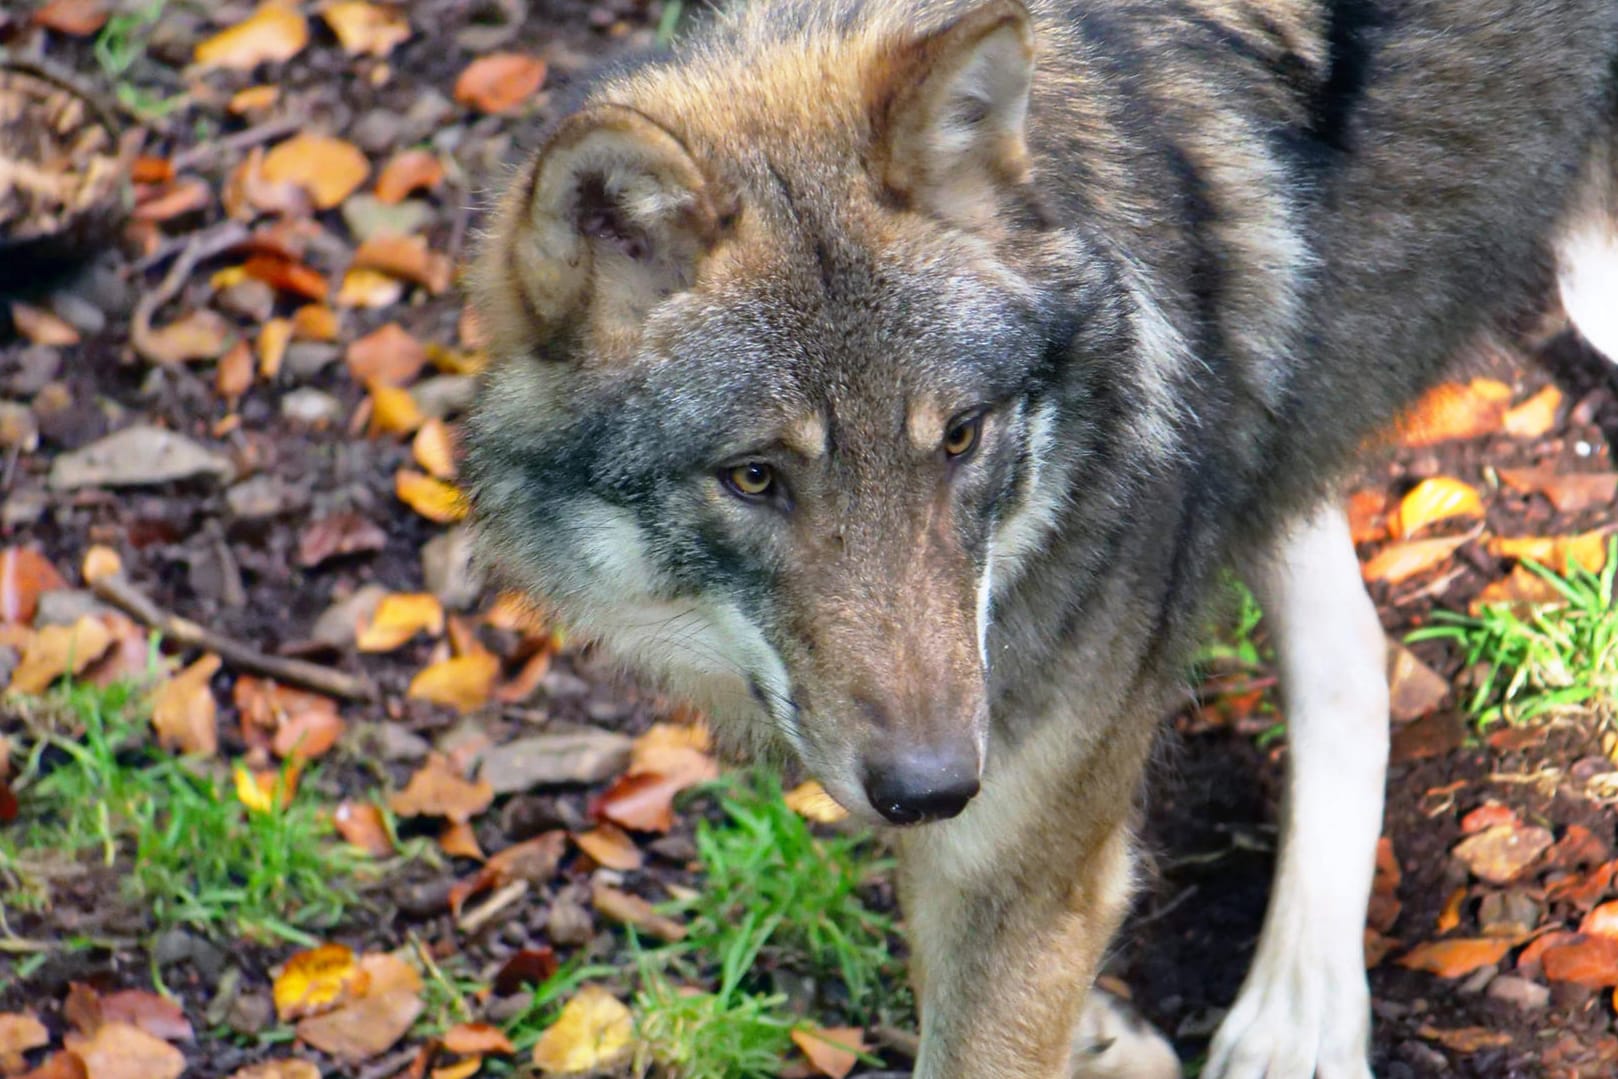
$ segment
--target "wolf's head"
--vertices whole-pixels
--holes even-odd
[[[478,266],[478,298],[498,356],[469,431],[471,485],[485,551],[513,579],[637,670],[707,709],[721,737],[759,747],[788,745],[843,805],[902,824],[955,815],[976,792],[987,746],[995,597],[1014,582],[1061,512],[1068,478],[1086,454],[1109,341],[1118,335],[1101,268],[1081,233],[1047,223],[1033,181],[1025,131],[1035,50],[1027,13],[1017,2],[992,2],[926,33],[898,26],[740,26],[725,43],[603,85],[557,127],[505,198]],[[1087,348],[1094,362],[1067,362]]]

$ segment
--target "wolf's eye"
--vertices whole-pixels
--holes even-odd
[[[754,461],[726,469],[722,474],[723,483],[731,492],[744,499],[759,500],[767,497],[775,490],[776,480],[774,470],[766,463]]]
[[[960,459],[969,455],[977,446],[981,435],[982,413],[977,413],[954,423],[947,431],[943,443],[944,452],[951,459]]]

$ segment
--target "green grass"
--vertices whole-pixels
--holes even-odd
[[[1263,670],[1271,665],[1272,657],[1259,632],[1264,614],[1256,598],[1247,586],[1233,575],[1227,575],[1223,587],[1226,594],[1214,606],[1215,615],[1208,626],[1205,642],[1193,656],[1193,668],[1202,674],[1234,668],[1248,672]]]
[[[1576,566],[1563,576],[1531,561],[1523,563],[1559,593],[1560,602],[1523,607],[1511,604],[1489,604],[1475,617],[1447,611],[1435,611],[1432,625],[1409,634],[1407,641],[1450,640],[1463,651],[1466,665],[1482,670],[1465,708],[1481,728],[1499,722],[1526,724],[1551,714],[1588,714],[1610,727],[1618,723],[1618,598],[1613,587],[1618,574],[1618,538],[1610,542],[1604,570],[1597,574]]]
[[[157,98],[148,91],[135,85],[125,77],[129,70],[146,51],[148,37],[163,13],[168,0],[154,0],[144,6],[113,12],[97,35],[93,47],[93,53],[103,73],[113,82],[115,95],[120,103],[142,121],[155,121],[183,106],[188,101],[184,93],[167,99]]]
[[[62,689],[35,715],[36,739],[14,784],[22,804],[22,815],[0,834],[0,877],[10,884],[4,900],[38,904],[48,899],[48,883],[36,869],[50,858],[93,859],[122,877],[127,902],[147,909],[158,928],[183,924],[213,934],[317,943],[311,931],[336,924],[356,898],[355,883],[366,862],[337,841],[325,810],[312,795],[297,792],[284,806],[263,812],[251,811],[237,799],[231,779],[211,762],[188,761],[157,750],[151,743],[144,699],[134,687],[74,685]]]

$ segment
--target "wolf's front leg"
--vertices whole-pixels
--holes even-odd
[[[1363,929],[1382,817],[1388,738],[1388,693],[1385,675],[1385,639],[1374,607],[1364,590],[1345,516],[1336,508],[1322,509],[1281,536],[1248,575],[1274,633],[1289,734],[1288,773],[1280,853],[1267,916],[1251,972],[1214,1041],[1205,1077],[1222,1079],[1367,1079],[1369,997],[1363,963]]]

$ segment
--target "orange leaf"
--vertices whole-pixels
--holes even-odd
[[[339,205],[364,182],[370,171],[369,162],[358,148],[343,139],[305,133],[296,135],[270,149],[263,159],[262,176],[271,183],[293,183],[305,189],[319,209],[331,209]]]
[[[389,160],[380,173],[375,188],[376,197],[385,204],[397,204],[416,190],[433,190],[443,181],[443,169],[436,155],[429,151],[417,148],[404,151]]]
[[[375,858],[386,858],[394,852],[394,846],[387,830],[382,812],[376,805],[366,802],[343,801],[334,812],[332,819],[337,831],[347,843],[364,851]]]
[[[1463,1053],[1473,1053],[1484,1049],[1499,1048],[1510,1045],[1514,1039],[1510,1033],[1480,1027],[1471,1027],[1455,1029],[1440,1029],[1424,1023],[1417,1029],[1421,1037],[1438,1043],[1453,1051]]]
[[[457,101],[486,113],[496,114],[512,110],[533,96],[545,82],[546,62],[531,56],[512,53],[495,53],[475,59],[462,71],[456,82],[454,96]]]
[[[252,384],[254,375],[254,358],[247,341],[239,341],[220,359],[216,374],[216,390],[221,397],[232,404],[245,394]]]
[[[9,689],[28,694],[40,694],[59,678],[67,674],[79,674],[108,651],[113,642],[112,633],[100,619],[86,613],[71,626],[51,625],[38,630],[28,642],[18,665],[12,674]]]
[[[816,1073],[836,1079],[844,1079],[851,1071],[866,1048],[862,1028],[798,1028],[791,1031],[791,1038],[803,1053]]]
[[[181,316],[171,323],[159,327],[142,326],[138,323],[131,328],[131,343],[142,357],[154,363],[170,365],[218,358],[236,338],[234,327],[218,313],[207,309],[198,309]]]
[[[1401,500],[1395,520],[1394,532],[1397,538],[1409,537],[1431,523],[1458,516],[1482,517],[1484,510],[1481,499],[1474,488],[1456,479],[1440,476],[1421,481]]]
[[[1505,432],[1515,438],[1531,439],[1540,437],[1548,433],[1555,427],[1558,409],[1562,400],[1562,394],[1556,386],[1548,385],[1522,403],[1508,410],[1504,415],[1502,425]]]
[[[153,706],[152,723],[163,748],[189,755],[212,757],[218,750],[217,705],[210,684],[211,679],[221,666],[219,657],[208,653],[160,686],[156,694]]]
[[[848,810],[829,795],[818,781],[808,780],[786,793],[784,800],[788,808],[811,821],[826,824],[836,823],[848,817]]]
[[[711,741],[706,726],[699,720],[689,723],[656,723],[634,741],[629,769],[629,773],[655,773],[675,784],[680,790],[717,779],[719,774],[718,764],[710,754]]]
[[[644,855],[624,831],[610,824],[601,824],[597,828],[574,837],[574,842],[599,865],[605,868],[628,872],[640,869],[644,863]]]
[[[372,379],[367,385],[372,403],[370,428],[373,434],[378,433],[397,435],[407,435],[419,428],[427,419],[408,390]]]
[[[279,290],[291,293],[312,301],[322,301],[329,292],[329,285],[324,276],[302,263],[274,254],[255,254],[244,264],[243,269],[248,275],[264,282]]]
[[[1406,968],[1425,971],[1450,979],[1462,977],[1476,970],[1498,963],[1512,947],[1511,940],[1492,938],[1461,938],[1421,944],[1396,961]]]
[[[17,301],[11,301],[12,319],[18,330],[34,344],[61,347],[76,345],[82,340],[79,332],[71,325],[52,312]]]
[[[626,1058],[633,1047],[634,1023],[631,1012],[606,989],[596,985],[586,985],[563,1007],[556,1022],[546,1029],[535,1044],[532,1054],[533,1064],[546,1075],[565,1075],[606,1070]]]
[[[418,993],[405,987],[366,996],[328,1012],[300,1020],[295,1030],[299,1039],[347,1064],[354,1065],[383,1053],[403,1038],[425,1007]]]
[[[673,825],[673,798],[684,788],[678,778],[668,778],[653,772],[621,776],[612,786],[593,801],[591,811],[596,818],[608,820],[625,828],[641,831],[667,832]]]
[[[430,755],[425,765],[414,774],[404,790],[391,795],[390,806],[398,816],[425,816],[442,817],[454,821],[466,821],[488,809],[493,799],[493,790],[486,781],[470,781],[453,771],[444,755],[435,753]]]
[[[684,926],[656,911],[652,904],[639,897],[605,884],[598,878],[592,883],[592,902],[599,913],[609,920],[632,926],[668,943],[675,943],[683,940],[687,932]]]
[[[232,770],[237,799],[251,812],[265,814],[273,812],[278,804],[283,807],[290,803],[295,794],[300,772],[296,761],[283,771],[269,770],[253,771],[239,765]]]
[[[1579,926],[1579,933],[1618,939],[1618,901],[1610,901],[1599,905],[1589,912]]]
[[[344,725],[334,706],[328,709],[313,709],[300,712],[286,719],[277,729],[271,745],[277,757],[284,759],[294,757],[304,760],[312,760],[324,755],[334,746],[344,730]]]
[[[404,284],[396,278],[376,270],[349,268],[345,273],[334,302],[338,307],[351,308],[378,309],[391,306],[403,298]]]
[[[1384,581],[1391,584],[1397,584],[1446,562],[1456,549],[1471,537],[1461,536],[1397,542],[1386,547],[1362,565],[1362,575],[1366,581]]]
[[[1494,538],[1486,545],[1489,552],[1497,557],[1519,560],[1531,560],[1559,572],[1568,573],[1575,564],[1593,573],[1599,572],[1605,567],[1610,536],[1601,530],[1568,536],[1544,537]]]
[[[1551,981],[1567,982],[1595,989],[1607,988],[1618,984],[1618,939],[1605,936],[1587,936],[1546,949],[1541,956],[1541,962],[1546,978]]]
[[[422,516],[438,523],[452,523],[465,519],[469,508],[462,492],[452,484],[408,469],[401,469],[396,473],[395,486],[396,496]]]
[[[397,324],[390,322],[350,344],[346,352],[345,361],[352,377],[360,383],[380,382],[393,386],[405,385],[416,377],[426,361],[426,351],[417,339]]]
[[[491,856],[483,867],[470,877],[456,884],[448,894],[451,911],[458,916],[465,901],[473,895],[492,888],[499,888],[516,881],[524,881],[533,884],[548,882],[553,876],[566,849],[566,834],[560,830],[543,833],[532,839],[508,847]]]
[[[256,113],[266,112],[276,104],[280,97],[280,88],[272,84],[265,84],[245,88],[234,93],[227,104],[227,111],[233,115],[240,116]]]
[[[267,62],[284,62],[301,51],[308,41],[308,30],[304,18],[294,9],[272,1],[263,5],[248,19],[199,43],[195,50],[195,62],[205,67],[219,67],[247,70]]]
[[[131,215],[136,221],[164,222],[207,207],[212,201],[212,189],[203,181],[194,177],[176,179],[158,188],[147,191],[138,199]]]
[[[449,426],[441,419],[435,417],[427,420],[418,431],[412,443],[412,457],[431,475],[442,480],[452,480],[456,473],[454,442]]]
[[[35,614],[39,594],[67,588],[67,584],[49,560],[32,548],[10,547],[0,551],[0,623],[31,623]]]
[[[1579,513],[1592,508],[1609,507],[1618,499],[1618,472],[1582,472],[1566,473],[1544,467],[1523,469],[1499,469],[1500,479],[1510,488],[1525,493],[1538,493],[1547,499],[1561,513]]]
[[[1347,510],[1352,542],[1358,544],[1373,542],[1387,538],[1388,530],[1387,513],[1389,500],[1379,491],[1361,490],[1353,493],[1348,500]]]
[[[297,340],[327,342],[336,340],[340,329],[336,313],[332,308],[318,303],[311,303],[300,307],[294,312],[292,320],[293,335]]]
[[[429,250],[426,239],[420,236],[405,236],[385,233],[368,238],[355,253],[351,268],[375,270],[420,285],[436,296],[448,288],[452,274],[452,266],[447,256]]]
[[[1447,898],[1436,921],[1436,928],[1439,933],[1446,933],[1458,927],[1460,923],[1462,909],[1468,893],[1466,888],[1462,886],[1454,889]]]
[[[369,988],[369,975],[362,970],[353,951],[345,945],[329,943],[293,955],[275,975],[272,990],[277,1015],[283,1022],[330,1010],[347,1000],[362,996]]]
[[[107,20],[109,14],[105,0],[51,0],[35,12],[32,17],[34,24],[69,36],[86,37],[100,30]]]
[[[82,1062],[88,1079],[177,1079],[185,1070],[185,1055],[166,1042],[129,1023],[109,1021],[89,1035],[70,1033],[64,1037],[64,1047]]]
[[[348,55],[386,56],[398,45],[409,39],[412,32],[408,19],[402,11],[356,0],[340,0],[324,8],[322,16]]]
[[[451,821],[446,824],[439,837],[440,850],[449,855],[483,861],[486,857],[478,841],[474,830],[469,823]]]
[[[46,1027],[32,1013],[0,1013],[0,1062],[10,1057],[20,1057],[23,1053],[46,1046],[50,1041],[50,1035]]]
[[[460,1055],[513,1054],[515,1049],[508,1037],[498,1028],[486,1023],[461,1023],[444,1032],[440,1040],[446,1051]]]
[[[287,348],[292,337],[293,327],[289,320],[282,318],[272,318],[265,323],[261,329],[257,345],[259,375],[267,380],[273,380],[278,373]]]
[[[378,605],[369,624],[360,631],[356,640],[356,647],[363,652],[388,652],[401,646],[423,631],[434,636],[441,634],[444,628],[444,611],[438,599],[430,593],[391,593],[384,597]]]
[[[1512,394],[1509,386],[1491,379],[1475,379],[1466,384],[1443,383],[1430,390],[1405,413],[1397,425],[1404,445],[1414,447],[1428,446],[1455,439],[1470,439],[1499,431]]]
[[[124,1022],[138,1027],[150,1035],[172,1042],[193,1040],[194,1032],[180,1005],[174,1001],[146,990],[130,989],[114,992],[102,997],[99,1004],[101,1022]]]

